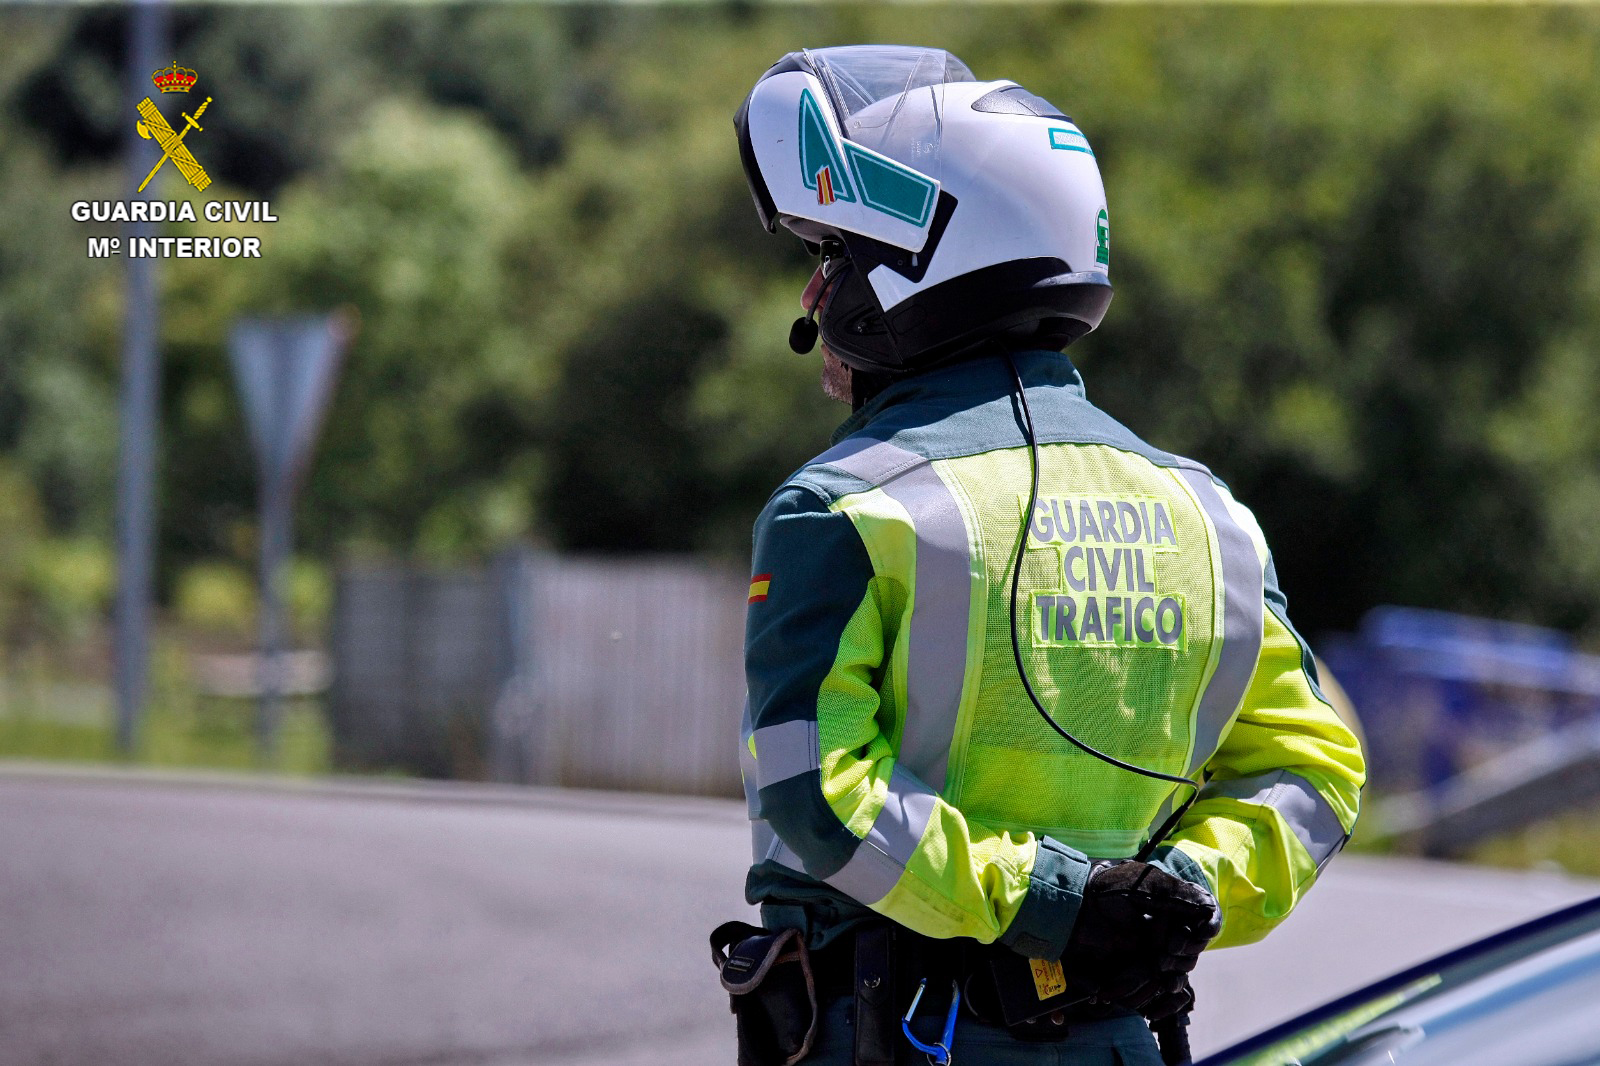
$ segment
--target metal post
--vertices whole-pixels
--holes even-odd
[[[276,459],[264,468],[259,490],[261,523],[259,669],[260,698],[257,721],[258,749],[262,762],[270,764],[275,756],[285,681],[284,644],[287,631],[283,598],[286,565],[292,552],[294,475],[289,458],[292,444],[286,432],[277,433],[271,443]],[[294,386],[293,349],[285,342],[277,348],[266,372],[270,375],[270,404],[280,426],[292,421]]]
[[[259,681],[261,693],[257,722],[259,750],[262,761],[270,764],[275,756],[284,685],[284,638],[286,630],[283,599],[284,569],[291,553],[292,531],[292,495],[283,478],[263,478],[260,490],[261,536],[260,587],[260,668]]]
[[[489,713],[487,759],[492,780],[500,782],[531,783],[534,779],[529,757],[534,745],[536,675],[534,669],[535,584],[540,578],[540,565],[528,547],[514,547],[499,554],[488,571],[490,598],[495,614],[493,630],[499,641],[496,651],[496,693]]]
[[[117,709],[116,738],[120,752],[132,752],[147,693],[150,618],[153,595],[156,442],[159,416],[158,297],[155,259],[128,258],[122,376],[116,530],[118,561],[118,586],[115,605],[114,682]],[[128,191],[130,195],[159,157],[157,144],[138,137],[135,124],[137,102],[151,90],[150,76],[161,64],[168,37],[168,11],[162,0],[136,0],[131,11],[125,84]],[[130,240],[153,235],[152,223],[134,222],[125,233]],[[159,176],[148,192],[152,199],[159,195]]]

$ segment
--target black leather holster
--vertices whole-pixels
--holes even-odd
[[[730,995],[730,1009],[736,1018],[738,1047],[737,1066],[792,1066],[810,1054],[819,1024],[817,988],[807,945],[798,929],[771,931],[740,922],[728,922],[714,930],[710,938],[713,962],[718,968],[722,986]]]

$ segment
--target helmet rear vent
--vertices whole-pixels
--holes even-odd
[[[1047,101],[1019,86],[1014,85],[997,89],[981,97],[970,106],[977,112],[1018,115],[1064,120],[1069,122],[1073,120]]]

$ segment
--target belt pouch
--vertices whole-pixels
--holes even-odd
[[[855,934],[854,1027],[854,1066],[894,1066],[899,1030],[893,967],[895,943],[894,928],[886,923],[864,926]]]
[[[738,1066],[791,1066],[809,1055],[817,1031],[819,1014],[815,982],[805,941],[799,930],[768,931],[737,921],[722,925],[711,934],[712,958],[720,972],[720,982],[730,997],[730,1009],[736,1018],[738,1042]]]
[[[1042,1017],[1075,1005],[1088,999],[1090,993],[1066,975],[1059,961],[1024,957],[1008,949],[996,946],[988,951],[989,967],[1005,1026],[1015,1031]]]

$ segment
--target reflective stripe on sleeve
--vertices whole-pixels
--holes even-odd
[[[1287,770],[1279,770],[1268,774],[1211,782],[1203,788],[1200,799],[1223,797],[1268,807],[1277,812],[1304,846],[1319,868],[1341,848],[1347,839],[1347,834],[1332,806],[1307,780]]]
[[[752,860],[753,864],[771,861],[799,873],[805,873],[803,865],[797,855],[779,838],[769,822],[761,819],[753,819],[751,823],[752,841]]]
[[[770,823],[758,818],[751,818],[752,849],[752,863],[757,864],[767,860],[778,838]]]
[[[1196,718],[1194,744],[1186,776],[1193,776],[1216,751],[1227,728],[1244,699],[1258,661],[1263,640],[1264,584],[1261,563],[1252,538],[1236,521],[1205,468],[1185,466],[1176,470],[1198,499],[1216,533],[1223,572],[1224,606],[1222,644],[1216,667],[1201,698]]]
[[[846,441],[817,460],[860,479],[897,502],[911,518],[917,540],[913,602],[907,653],[906,713],[898,755],[899,762],[937,790],[944,787],[966,673],[973,550],[966,524],[953,493],[927,459],[889,443]]]
[[[747,802],[747,816],[753,820],[760,816],[759,791],[759,777],[756,757],[752,747],[753,724],[748,695],[745,699],[741,726],[739,750],[741,779]]]
[[[891,773],[885,801],[870,830],[847,863],[826,881],[868,907],[880,901],[893,889],[919,845],[937,805],[938,796],[898,766]]]
[[[797,775],[816,770],[820,767],[817,723],[813,720],[797,720],[760,728],[753,731],[757,788],[764,788]]]

